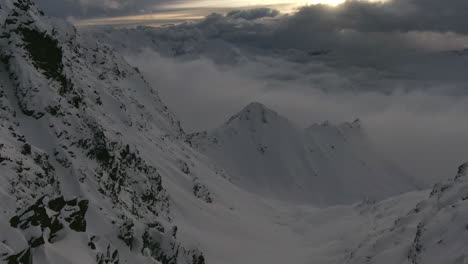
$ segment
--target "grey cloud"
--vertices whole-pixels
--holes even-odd
[[[445,32],[449,31],[463,34],[468,33],[468,21],[465,19],[468,14],[468,2],[463,0],[444,1],[434,0],[393,0],[381,3],[352,0],[348,1],[336,7],[331,7],[323,5],[313,5],[301,8],[299,12],[290,20],[289,26],[299,26],[308,25],[311,30],[324,30],[329,31],[347,29],[362,31],[384,32],[395,31],[436,31]]]
[[[78,18],[123,16],[140,14],[145,13],[151,13],[155,11],[154,7],[166,1],[164,0],[59,0],[36,0],[40,8],[44,10],[46,14],[58,17],[68,17],[70,16]]]
[[[452,170],[468,156],[468,117],[468,77],[465,72],[468,67],[468,52],[463,50],[468,43],[466,15],[468,10],[466,1],[414,0],[395,0],[387,3],[372,3],[349,1],[335,8],[319,5],[305,7],[295,14],[254,19],[258,15],[232,15],[212,14],[200,22],[157,28],[141,28],[110,31],[111,42],[122,44],[130,62],[139,67],[153,85],[159,89],[163,98],[178,115],[189,130],[201,130],[215,126],[251,101],[260,101],[304,126],[327,119],[337,122],[361,118],[373,139],[388,156],[428,184],[452,174]],[[331,50],[330,54],[320,54],[321,50]],[[266,14],[256,10],[252,14]]]
[[[458,24],[448,20],[432,26],[426,21],[436,21],[435,10],[450,13],[452,9],[461,14],[467,11],[443,6],[430,0],[424,2],[417,0],[396,0],[391,3],[372,4],[350,1],[336,8],[318,5],[303,8],[297,14],[253,19],[232,15],[212,14],[200,22],[160,28],[139,28],[115,35],[111,42],[124,43],[130,62],[141,68],[151,83],[161,91],[161,95],[182,120],[188,130],[201,130],[215,126],[251,101],[260,101],[304,126],[327,119],[336,122],[353,120],[358,117],[366,124],[369,134],[387,155],[413,174],[429,184],[448,175],[468,154],[468,120],[466,115],[468,103],[468,78],[465,72],[468,65],[468,52],[451,52],[451,50],[462,50],[468,42],[468,37],[463,34],[463,20]],[[132,39],[139,39],[135,50]],[[465,3],[454,1],[460,9]],[[323,50],[331,50],[330,53],[319,54]],[[418,18],[424,18],[419,24],[415,22]]]
[[[261,48],[293,48],[305,50],[314,49],[345,49],[347,53],[359,53],[363,50],[368,50],[370,45],[387,47],[391,45],[402,46],[415,46],[411,43],[419,40],[413,36],[419,35],[419,39],[427,39],[438,32],[439,36],[453,34],[463,35],[468,33],[468,5],[468,1],[455,0],[450,2],[435,0],[395,0],[382,3],[351,0],[335,7],[326,5],[312,5],[301,8],[298,12],[292,15],[279,17],[265,22],[247,21],[238,21],[232,16],[213,15],[206,18],[198,27],[208,37],[220,38],[239,44],[255,45]],[[431,48],[430,44],[436,41],[443,42],[441,38],[428,41],[428,46],[419,45],[422,48]],[[379,55],[386,49],[379,49]],[[412,35],[413,39],[407,38]]]
[[[240,18],[248,20],[253,20],[261,18],[270,17],[275,17],[279,15],[279,11],[273,9],[267,8],[255,8],[257,9],[239,10],[234,10],[229,12],[229,13],[225,16],[235,18]]]
[[[153,86],[158,87],[163,98],[182,120],[184,125],[191,131],[203,130],[219,125],[231,115],[250,102],[259,101],[287,116],[299,125],[307,126],[315,122],[329,120],[335,123],[353,120],[358,117],[362,120],[371,138],[385,154],[428,185],[451,174],[453,169],[468,156],[468,142],[465,137],[468,132],[468,97],[448,94],[452,83],[429,82],[423,79],[411,80],[375,73],[372,69],[360,68],[337,69],[318,62],[310,62],[306,65],[285,61],[281,58],[265,57],[257,57],[240,64],[222,67],[203,57],[187,61],[181,61],[162,57],[150,49],[137,54],[127,54],[127,59],[133,64],[139,67]],[[270,78],[278,73],[293,76],[290,78]],[[388,92],[381,93],[374,87],[389,87]],[[447,67],[445,63],[439,67]]]
[[[166,38],[181,43],[189,43],[191,38],[202,39],[204,44],[208,40],[224,41],[237,46],[254,48],[259,52],[296,49],[311,54],[316,54],[323,50],[330,51],[328,57],[337,58],[334,63],[339,63],[345,66],[354,65],[373,67],[386,67],[399,68],[402,61],[417,61],[428,53],[436,51],[444,51],[461,49],[465,48],[468,42],[468,36],[448,32],[387,30],[391,28],[387,23],[379,29],[384,31],[370,30],[370,26],[365,27],[363,21],[368,21],[369,26],[380,23],[371,23],[370,16],[386,20],[379,12],[394,13],[393,9],[382,7],[386,4],[369,3],[350,1],[336,8],[323,5],[316,5],[302,8],[297,14],[282,16],[277,16],[266,20],[258,19],[247,20],[243,18],[248,14],[267,14],[271,11],[259,10],[236,12],[244,16],[214,14],[207,16],[202,22],[186,24],[154,30],[157,38]],[[349,11],[359,9],[355,6],[363,6],[375,11]],[[361,20],[352,23],[350,17],[354,17]],[[412,8],[407,7],[406,12],[417,12]],[[358,16],[355,14],[374,14]],[[347,12],[354,15],[342,15]]]
[[[285,30],[292,29],[297,32],[308,34],[320,32],[330,32],[344,30],[353,30],[363,32],[397,32],[420,31],[454,32],[461,34],[468,34],[468,0],[452,0],[448,1],[434,0],[390,0],[383,2],[371,2],[356,0],[349,0],[335,7],[324,5],[311,5],[301,8],[299,12],[287,18],[287,23],[283,24]],[[69,16],[84,17],[98,17],[132,15],[143,13],[161,12],[156,5],[163,3],[171,3],[167,0],[65,0],[61,1],[53,0],[36,0],[48,14],[63,17]],[[250,10],[233,11],[228,14],[227,18],[240,18],[251,20],[262,17],[273,17],[278,15],[277,11],[266,8]]]

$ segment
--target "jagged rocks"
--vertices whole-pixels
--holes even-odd
[[[176,241],[173,234],[163,233],[155,228],[147,227],[142,237],[143,245],[142,254],[148,254],[163,264],[205,264],[203,254],[197,250],[187,250]]]
[[[8,193],[15,196],[19,205],[25,205],[38,198],[46,194],[53,195],[59,195],[59,188],[60,182],[54,166],[52,165],[48,155],[44,153],[33,151],[29,144],[24,144],[19,149],[11,145],[4,145],[0,149],[0,156],[3,162],[0,163],[0,169],[4,172],[3,177],[4,183],[4,187],[8,189]]]
[[[155,167],[147,165],[145,161],[140,157],[137,152],[133,152],[128,144],[126,145],[116,142],[111,142],[106,136],[103,128],[96,124],[88,124],[93,136],[91,139],[81,139],[75,144],[86,151],[87,156],[97,161],[100,167],[95,170],[99,178],[100,189],[102,193],[112,198],[113,202],[125,207],[138,215],[146,214],[142,211],[138,212],[133,209],[141,207],[155,215],[166,214],[169,212],[169,199],[163,186],[161,176]],[[128,187],[139,182],[129,180],[136,174],[144,179],[143,189],[137,191],[133,188]],[[121,192],[127,192],[132,198],[132,205],[120,199]]]
[[[28,248],[16,254],[9,256],[5,259],[4,260],[9,264],[32,264],[31,248]]]
[[[68,90],[71,85],[71,83],[63,73],[63,67],[62,58],[63,54],[62,50],[58,45],[58,41],[47,34],[47,32],[39,32],[38,30],[24,27],[19,27],[17,30],[19,31],[25,44],[24,47],[28,52],[35,66],[40,69],[47,78],[52,79],[60,83],[61,85],[60,93],[63,94]]]
[[[26,155],[32,154],[31,153],[31,146],[28,144],[24,144],[21,151],[21,154]]]
[[[5,260],[9,263],[32,263],[31,253],[31,249],[39,247],[45,244],[45,242],[52,243],[57,242],[59,232],[67,226],[70,229],[77,232],[86,232],[86,216],[88,201],[75,199],[66,201],[62,196],[52,199],[45,197],[39,198],[34,204],[10,219],[10,226],[23,231],[28,241],[28,248],[18,253],[6,257]]]
[[[177,237],[178,227],[177,226],[173,226],[172,230],[171,234],[172,232],[172,236],[175,240]]]
[[[189,165],[188,166],[187,162],[181,160],[177,163],[179,163],[180,168],[182,172],[186,174],[190,174],[191,173]]]
[[[207,203],[212,203],[213,201],[211,197],[211,194],[206,186],[202,184],[199,180],[199,178],[195,177],[193,181],[193,194],[199,199]]]
[[[105,252],[99,252],[96,256],[96,263],[99,264],[119,264],[119,251],[116,249],[111,249],[111,247],[109,244]]]
[[[88,209],[88,200],[82,200],[74,199],[66,201],[62,196],[57,198],[49,200],[45,197],[40,198],[31,206],[19,214],[10,219],[10,223],[12,227],[21,229],[22,231],[32,227],[39,227],[43,231],[48,228],[50,232],[48,239],[50,242],[55,236],[55,234],[63,228],[65,222],[68,223],[69,228],[77,232],[86,232],[86,221],[85,217]]]
[[[192,259],[192,263],[195,264],[205,264],[205,259],[203,255],[197,255],[199,256],[193,255]]]
[[[126,219],[119,227],[119,236],[118,234],[119,239],[123,240],[127,246],[131,249],[133,248],[133,244],[135,236],[134,224],[132,220],[130,219]]]

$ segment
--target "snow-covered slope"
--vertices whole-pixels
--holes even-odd
[[[373,232],[362,241],[357,248],[350,253],[347,263],[377,263],[381,264],[392,263],[432,264],[445,263],[468,263],[467,243],[468,237],[468,227],[467,223],[468,213],[468,162],[460,167],[458,173],[454,179],[435,185],[428,198],[421,201],[407,214],[397,219],[390,227],[379,232]]]
[[[0,173],[1,222],[0,258],[11,263],[134,263],[204,263],[204,257],[195,244],[183,245],[178,241],[176,224],[173,219],[181,199],[187,206],[206,205],[212,197],[201,178],[196,177],[197,168],[190,175],[184,170],[191,156],[185,153],[184,144],[178,141],[185,136],[179,123],[160,100],[156,92],[147,84],[138,71],[129,65],[108,46],[78,34],[73,26],[63,21],[45,17],[30,0],[5,0],[0,5]]]
[[[353,203],[364,198],[379,199],[416,189],[415,185],[411,179],[393,166],[380,159],[365,136],[358,121],[335,126],[325,123],[321,125],[314,125],[305,130],[298,128],[286,119],[259,103],[252,103],[245,108],[220,127],[212,131],[190,135],[191,144],[217,162],[233,176],[233,182],[253,192],[275,198],[305,202],[311,202],[322,205],[342,203]]]
[[[358,204],[323,208],[271,200],[233,185],[229,180],[267,192],[281,184],[289,191],[296,191],[296,187],[284,178],[288,172],[296,184],[315,184],[322,171],[337,176],[331,168],[341,164],[354,171],[359,171],[358,158],[370,163],[366,166],[380,171],[381,165],[371,154],[356,123],[339,126],[315,126],[305,131],[297,128],[287,120],[258,104],[254,104],[234,117],[215,134],[191,136],[192,142],[203,151],[218,146],[226,149],[222,161],[236,150],[242,149],[245,158],[256,159],[260,165],[270,164],[286,174],[278,174],[264,187],[265,175],[255,174],[255,182],[238,173],[231,175],[217,163],[186,144],[187,137],[176,119],[159,98],[156,91],[146,83],[138,71],[129,65],[109,46],[79,33],[66,22],[43,16],[30,0],[4,0],[0,7],[0,262],[28,264],[84,263],[241,264],[276,263],[320,264],[357,263],[368,256],[376,260],[386,257],[387,263],[399,263],[408,251],[416,263],[430,263],[428,252],[434,251],[440,257],[449,255],[448,262],[434,258],[434,263],[462,263],[464,235],[453,236],[464,231],[463,203],[466,197],[466,168],[462,167],[456,179],[435,188],[430,198],[416,207],[426,192],[409,193],[376,203],[366,200]],[[396,241],[403,232],[402,250],[385,257],[389,243],[382,243],[375,247],[373,241]],[[354,193],[332,184],[343,179],[324,180],[324,187],[333,186],[334,197],[353,197]],[[297,196],[281,190],[279,197],[309,198],[303,190]],[[255,167],[255,163],[245,163],[261,172],[276,172],[270,168]],[[310,179],[301,177],[310,169],[319,175]],[[393,229],[394,221],[415,207],[413,212],[397,221]],[[246,162],[240,154],[234,156],[238,162]],[[362,187],[348,183],[354,192]],[[315,191],[319,189],[316,185],[303,186]]]

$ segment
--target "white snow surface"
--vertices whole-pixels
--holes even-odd
[[[364,199],[374,199],[378,200],[417,189],[416,185],[410,177],[378,155],[365,135],[359,120],[335,126],[326,122],[320,125],[316,124],[304,130],[260,103],[252,103],[239,112],[218,128],[208,132],[192,134],[190,141],[193,146],[213,159],[231,174],[234,182],[250,191],[271,197],[320,205],[354,203]]]
[[[363,197],[383,197],[405,191],[407,178],[386,168],[363,138],[357,122],[340,126],[318,125],[304,131],[296,128],[286,119],[258,104],[252,104],[214,132],[187,137],[174,116],[160,100],[155,89],[147,84],[138,71],[129,65],[108,45],[78,33],[69,23],[43,16],[30,0],[3,0],[0,8],[0,262],[45,264],[70,263],[256,264],[261,263],[466,263],[466,210],[467,184],[466,165],[461,167],[456,178],[436,186],[430,195],[425,191],[410,192],[377,202],[367,199],[352,205],[336,205],[322,208],[305,202],[335,203]],[[299,186],[312,189],[301,191]],[[243,163],[243,168],[232,167]]]

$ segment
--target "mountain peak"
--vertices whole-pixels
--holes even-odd
[[[351,122],[346,122],[341,124],[340,126],[343,128],[355,129],[359,130],[362,129],[362,123],[360,119],[358,118]]]
[[[279,117],[279,115],[274,111],[268,108],[264,105],[258,102],[252,102],[245,107],[239,112],[230,118],[227,123],[228,124],[235,120],[248,121],[258,123],[262,123],[266,124]]]
[[[468,162],[466,163],[465,163],[460,166],[459,166],[457,174],[456,179],[464,177],[468,175]]]
[[[241,112],[254,113],[259,113],[268,111],[273,112],[273,110],[268,109],[264,104],[257,102],[254,102],[250,103],[241,110]]]

